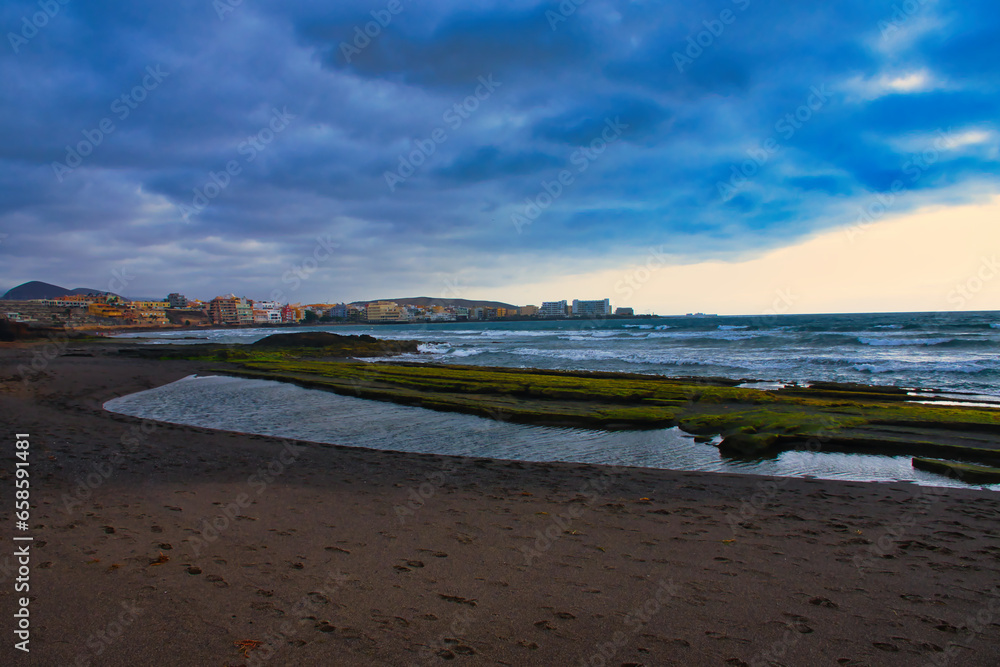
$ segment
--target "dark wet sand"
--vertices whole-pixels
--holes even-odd
[[[1000,497],[993,492],[812,480],[772,480],[760,477],[562,464],[536,464],[372,451],[155,423],[108,413],[100,406],[110,398],[164,384],[209,367],[195,363],[136,360],[103,355],[55,357],[26,383],[16,373],[41,347],[21,344],[0,347],[0,416],[4,425],[3,526],[10,546],[14,433],[31,433],[32,494],[31,659],[13,649],[13,549],[0,556],[3,637],[0,664],[69,665],[718,665],[997,665],[1000,660]],[[261,641],[244,656],[236,642]]]

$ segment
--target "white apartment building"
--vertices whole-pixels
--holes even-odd
[[[264,323],[282,323],[282,304],[276,301],[259,301],[254,303],[254,318],[255,322]]]
[[[612,313],[609,299],[599,300],[580,300],[574,299],[572,303],[572,313],[574,316],[587,317],[601,317],[611,315]]]
[[[542,302],[542,304],[538,311],[538,315],[542,317],[565,317],[566,315],[567,299],[555,302]]]

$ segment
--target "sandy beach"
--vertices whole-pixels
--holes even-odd
[[[72,344],[51,360],[41,355],[45,345],[21,343],[0,348],[0,410],[4,428],[4,535],[13,536],[14,434],[30,434],[31,492],[30,654],[14,649],[16,563],[10,547],[0,556],[5,642],[0,663],[16,665],[595,665],[993,665],[1000,663],[1000,498],[992,492],[884,484],[785,479],[569,464],[539,464],[394,453],[148,422],[103,411],[104,401],[208,370],[205,363],[118,358],[112,345]],[[17,369],[35,360],[37,370],[24,379]]]

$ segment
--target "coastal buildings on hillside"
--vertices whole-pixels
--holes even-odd
[[[261,301],[252,303],[253,318],[255,324],[278,324],[282,323],[282,303],[275,301]]]
[[[231,293],[230,295],[215,297],[209,304],[208,314],[214,324],[230,324],[235,325],[248,323],[240,321],[237,307],[240,300]]]
[[[381,300],[360,304],[339,303],[283,304],[273,301],[255,301],[230,294],[214,298],[209,304],[207,312],[213,324],[225,325],[258,324],[283,324],[310,321],[323,322],[392,323],[423,322],[448,322],[478,320],[488,320],[534,316],[538,309],[534,306],[512,309],[502,307],[470,308],[458,306],[431,305],[424,307]],[[243,313],[248,306],[251,314],[249,321]]]
[[[572,315],[579,317],[603,317],[611,315],[610,299],[598,300],[582,300],[574,299],[572,303]]]
[[[399,322],[404,320],[402,312],[397,304],[393,302],[379,301],[373,303],[369,303],[365,310],[365,321],[372,323]]]
[[[167,315],[168,301],[151,301],[129,300],[110,294],[102,293],[68,295],[51,299],[36,299],[24,301],[5,301],[0,318],[43,325],[76,326],[99,324],[121,324],[151,326],[167,325],[171,323]]]
[[[215,297],[206,302],[173,291],[161,300],[131,300],[108,293],[73,294],[51,299],[0,302],[0,318],[44,325],[76,326],[93,325],[122,326],[211,325],[220,326],[273,326],[300,323],[421,323],[511,320],[518,319],[634,317],[631,307],[613,310],[609,299],[588,300],[574,299],[542,302],[541,306],[531,305],[509,307],[499,304],[458,306],[449,301],[443,304],[428,303],[426,298],[412,303],[382,300],[369,302],[341,303],[282,303],[276,300],[258,301],[231,293]]]
[[[560,300],[562,301],[550,302],[543,302],[538,311],[538,316],[543,317],[564,317],[571,313],[567,309],[567,300]]]

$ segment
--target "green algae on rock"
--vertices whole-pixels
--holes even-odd
[[[933,459],[914,457],[911,462],[912,467],[923,470],[955,478],[968,483],[1000,483],[1000,468]]]
[[[158,358],[184,358],[228,362],[219,373],[280,381],[347,395],[528,424],[610,430],[677,427],[702,439],[721,436],[720,450],[723,455],[743,458],[769,456],[796,449],[936,457],[967,460],[1000,465],[1000,409],[914,403],[906,391],[897,388],[833,383],[765,389],[739,387],[743,380],[687,377],[677,378],[641,374],[390,362],[367,363],[347,358],[384,356],[417,351],[417,341],[383,341],[367,336],[341,336],[311,333],[277,335],[251,345],[199,345],[146,348],[125,352]]]
[[[900,401],[894,393],[844,387],[831,399],[829,386],[822,388],[814,398],[805,387],[796,387],[793,392],[739,388],[732,381],[571,371],[393,363],[326,362],[301,359],[253,359],[225,372],[244,376],[280,380],[351,395],[528,424],[604,429],[645,429],[675,426],[697,436],[722,436],[721,452],[729,456],[769,456],[790,449],[806,449],[962,458],[1000,465],[1000,410],[919,404]]]

